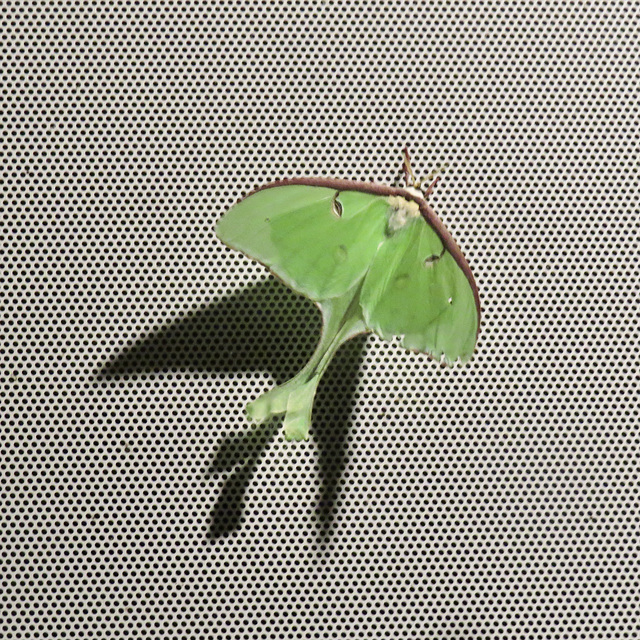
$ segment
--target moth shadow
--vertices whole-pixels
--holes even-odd
[[[184,318],[171,322],[134,342],[104,365],[97,373],[97,379],[102,380],[187,369],[217,374],[244,371],[267,371],[278,385],[290,378],[307,362],[315,347],[321,331],[321,317],[315,305],[273,278],[269,278],[204,307]],[[340,478],[346,462],[347,433],[365,338],[361,335],[345,345],[338,352],[320,384],[314,408],[313,436],[318,445],[318,469],[321,481],[317,518],[320,539],[326,540],[332,529]],[[207,537],[212,540],[225,536],[238,529],[242,524],[245,491],[265,451],[281,427],[281,421],[275,420],[258,427],[249,427],[223,439],[205,469],[205,476],[222,475],[226,477],[209,519]]]

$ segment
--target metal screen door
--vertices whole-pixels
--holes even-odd
[[[1,5],[1,335],[0,638],[23,638],[618,638],[639,636],[639,343],[640,163],[639,159],[640,5],[636,2],[112,2],[7,2]],[[265,269],[223,246],[212,233],[217,218],[244,193],[277,177],[326,176],[397,183],[404,144],[423,174],[446,162],[449,167],[431,202],[467,255],[479,286],[484,318],[477,353],[469,366],[448,369],[369,335],[342,348],[321,385],[309,441],[287,444],[277,423],[251,432],[244,419],[244,404],[304,365],[320,333],[316,307],[270,278]]]

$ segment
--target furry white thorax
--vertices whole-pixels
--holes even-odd
[[[401,196],[388,196],[387,200],[392,209],[389,219],[388,227],[389,231],[394,232],[405,226],[411,220],[420,216],[420,209],[418,203],[412,200],[405,199]],[[405,190],[410,194],[417,197],[423,198],[423,194],[417,189],[413,187],[406,187]]]
[[[407,186],[408,187],[404,187],[404,191],[406,191],[410,194],[420,199],[424,199],[424,195],[422,191],[415,187]]]

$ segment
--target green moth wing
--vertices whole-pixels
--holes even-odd
[[[467,276],[435,230],[421,216],[412,220],[398,230],[381,245],[365,277],[360,299],[364,320],[367,327],[387,341],[398,335],[405,348],[429,354],[435,358],[451,363],[457,360],[466,361],[471,358],[476,343],[479,315],[473,288]]]
[[[304,368],[292,379],[268,391],[247,405],[247,416],[251,421],[264,422],[272,416],[285,414],[284,429],[287,439],[301,440],[307,437],[311,423],[312,407],[317,385],[333,356],[343,343],[360,333],[372,331],[387,341],[399,336],[405,348],[426,353],[449,363],[468,360],[473,354],[480,326],[480,304],[476,285],[468,263],[455,242],[427,201],[435,182],[426,191],[414,178],[405,148],[405,189],[348,180],[316,178],[284,180],[266,185],[249,194],[225,213],[216,226],[216,235],[227,245],[262,263],[291,288],[316,302],[323,314],[323,331],[316,350]]]
[[[293,289],[317,302],[342,295],[363,278],[380,244],[385,238],[389,206],[385,198],[375,194],[302,184],[277,184],[250,194],[230,209],[221,219],[216,228],[216,234],[226,244],[261,262]]]

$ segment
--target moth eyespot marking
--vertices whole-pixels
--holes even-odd
[[[453,304],[453,299],[454,298],[450,297],[448,298],[448,302],[450,305]]]
[[[268,223],[270,222],[270,218],[266,217],[268,218],[265,218],[265,222]]]
[[[425,258],[424,263],[425,266],[428,267],[432,266],[435,261],[437,260],[438,256],[436,255],[432,255]]]
[[[433,266],[440,258],[442,258],[445,252],[445,249],[443,248],[440,254],[433,254],[424,259],[423,264],[424,268],[429,268]]]
[[[341,263],[345,262],[348,257],[348,253],[347,249],[345,245],[339,245],[335,250],[334,254],[335,256],[336,262]]]
[[[338,198],[340,192],[336,192],[332,200],[331,208],[332,212],[336,217],[341,218],[343,214],[344,210],[343,205]]]

